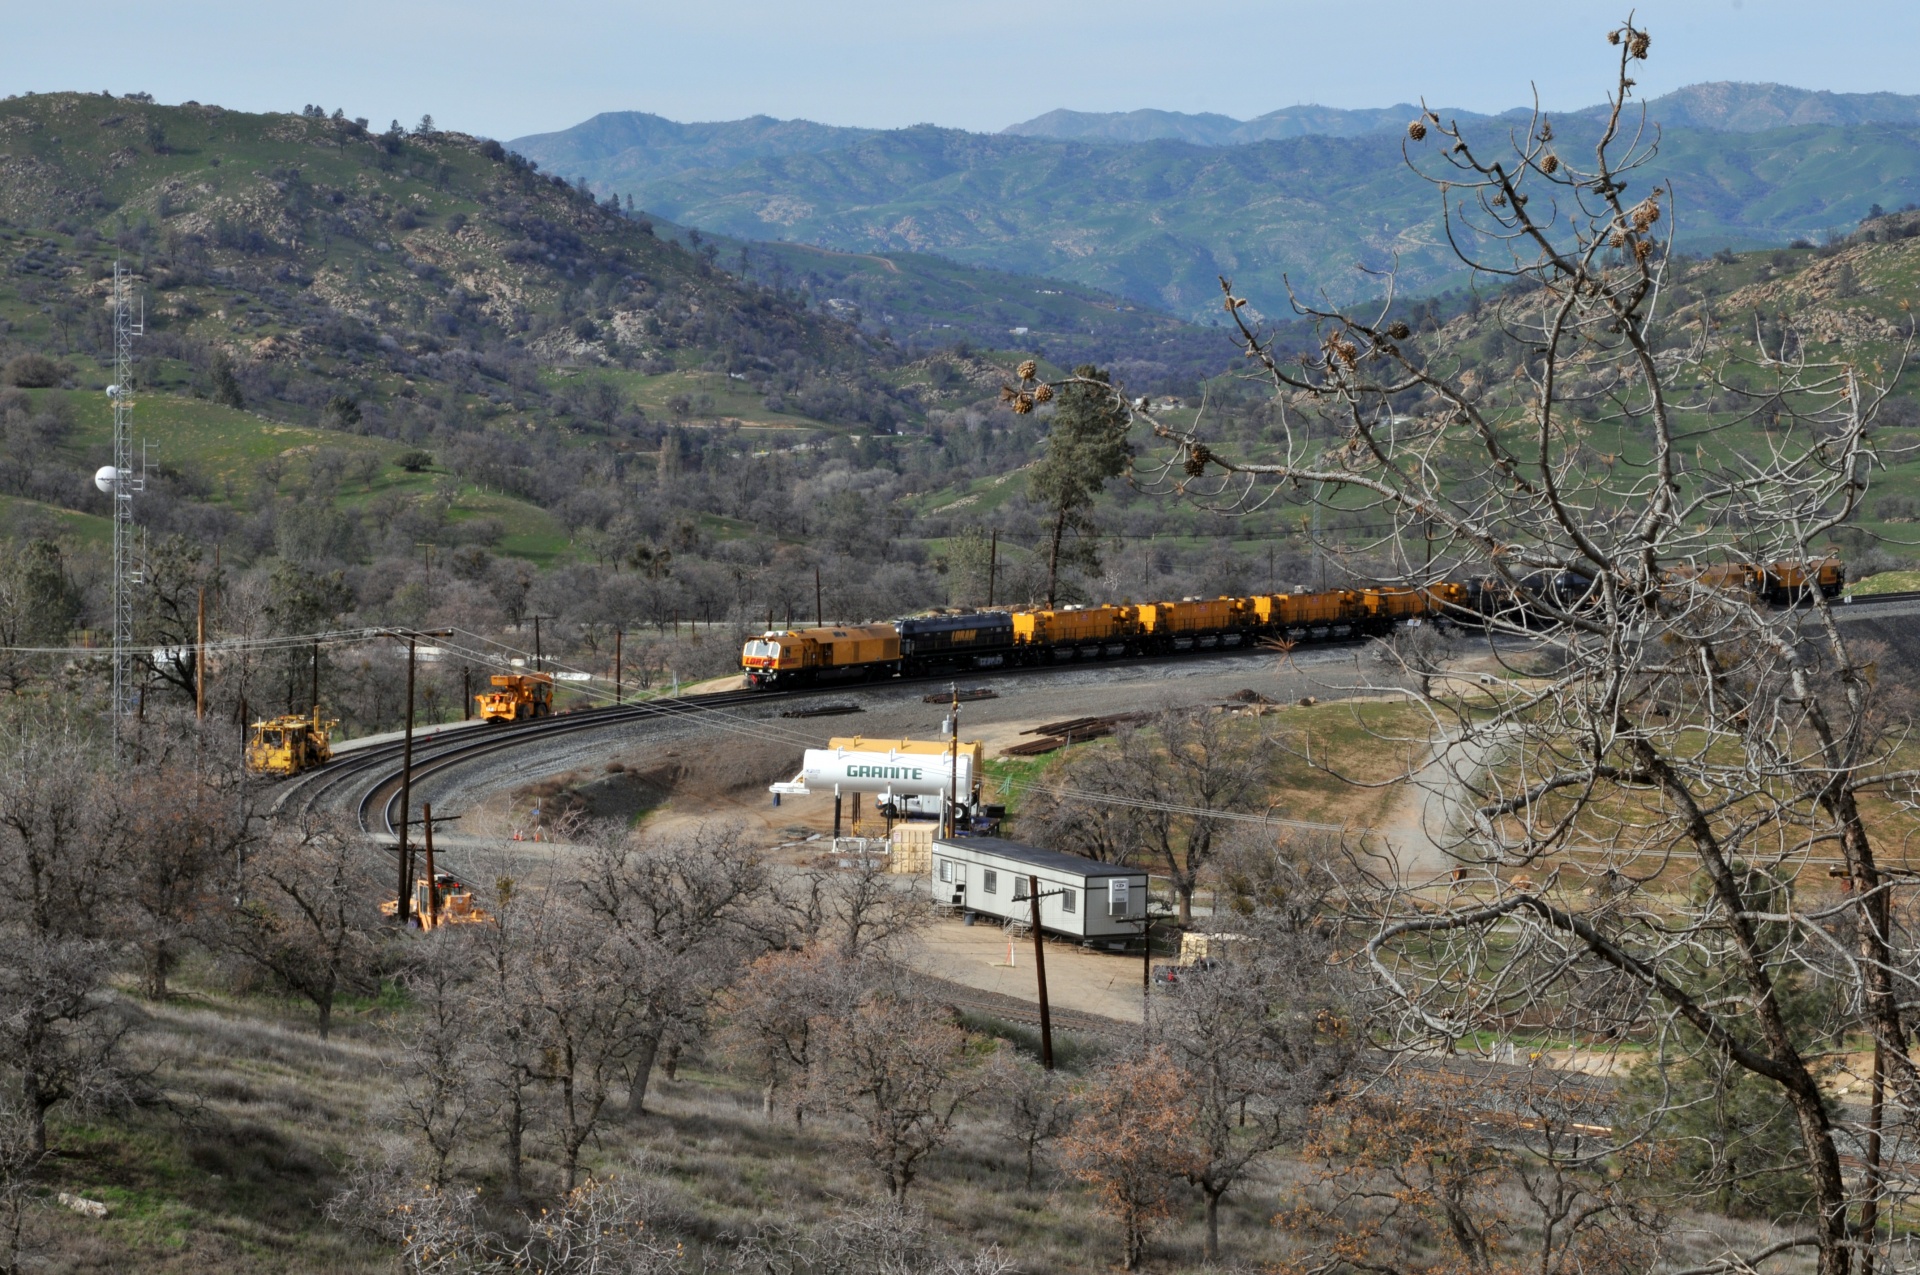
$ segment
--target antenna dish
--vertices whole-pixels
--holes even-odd
[[[118,384],[108,385],[105,393],[110,398],[120,397],[123,392],[122,387]]]
[[[97,488],[104,493],[112,494],[126,475],[126,471],[118,469],[112,465],[107,465],[99,468],[94,476],[94,481]]]

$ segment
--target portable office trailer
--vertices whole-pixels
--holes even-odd
[[[1029,877],[1037,877],[1042,896],[1040,921],[1043,931],[1091,942],[1118,942],[1139,935],[1147,907],[1148,876],[1144,871],[992,837],[937,838],[932,845],[931,886],[935,901],[1001,920],[1030,921]]]

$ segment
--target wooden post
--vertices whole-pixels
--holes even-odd
[[[438,922],[438,905],[434,845],[433,840],[433,820],[430,803],[423,803],[423,814],[425,870],[428,887],[428,911],[426,929],[432,929]]]
[[[1037,875],[1030,875],[1031,925],[1034,943],[1040,1025],[1041,1057],[1043,1069],[1053,1071],[1054,1065],[1049,1004],[1042,937],[1040,903],[1041,895]]]
[[[471,693],[471,666],[463,666],[463,721],[471,720],[473,699]]]
[[[317,638],[312,645],[311,678],[311,702],[313,715],[317,721],[320,706],[319,691],[320,647]]]
[[[816,627],[824,627],[824,618],[820,570],[817,565],[814,570],[816,591]]]
[[[536,614],[533,618],[534,628],[534,665],[535,671],[540,671],[542,659],[540,622],[542,617]]]
[[[623,701],[623,633],[620,628],[616,628],[615,671],[615,702],[616,706],[620,705]]]
[[[833,838],[837,840],[841,836],[842,816],[842,798],[836,787],[834,802]]]
[[[952,689],[952,698],[949,721],[950,733],[950,783],[946,835],[950,837],[957,834],[957,751],[960,725],[959,720],[959,704],[956,683]]]
[[[995,528],[991,533],[990,549],[989,579],[986,604],[989,609],[994,605],[997,570],[997,544],[998,532]]]
[[[397,924],[405,926],[411,914],[410,847],[408,825],[410,813],[410,785],[413,750],[416,635],[409,633],[408,640],[407,685],[403,755],[403,768],[400,793],[401,813],[397,846],[398,868],[398,885],[395,918]]]
[[[196,721],[203,721],[205,710],[205,646],[206,640],[205,587],[198,589],[197,612],[197,630],[195,676]]]

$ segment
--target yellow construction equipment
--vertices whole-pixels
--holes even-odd
[[[317,705],[310,716],[288,715],[252,723],[244,757],[246,770],[251,774],[290,777],[332,760],[329,733],[338,721],[321,719]]]
[[[503,723],[550,716],[552,712],[553,678],[548,673],[493,675],[490,680],[494,690],[475,696],[481,718],[488,723]]]
[[[475,904],[472,890],[447,872],[434,873],[430,890],[428,877],[422,876],[416,879],[410,915],[411,921],[424,931],[430,931],[440,926],[484,923],[491,916]],[[397,904],[390,899],[380,904],[381,913],[387,917],[395,916]]]

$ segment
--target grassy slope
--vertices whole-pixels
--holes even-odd
[[[146,445],[151,464],[188,469],[211,482],[213,504],[227,503],[229,491],[240,497],[252,490],[258,465],[277,456],[296,464],[322,447],[351,454],[369,452],[381,458],[381,468],[370,482],[345,482],[337,500],[350,508],[386,493],[416,500],[452,487],[451,521],[457,523],[482,516],[498,519],[506,533],[499,546],[501,552],[545,563],[565,552],[568,536],[544,509],[513,497],[483,491],[433,466],[410,474],[393,462],[409,447],[387,440],[279,422],[202,400],[162,394],[139,396],[132,414],[135,438]],[[70,444],[77,467],[110,454],[112,411],[104,395],[74,393],[68,398],[78,409],[78,427]],[[58,511],[61,526],[84,539],[110,539],[107,519]]]
[[[525,320],[584,311],[603,328],[592,340],[562,339],[542,356],[557,361],[593,360],[615,351],[604,330],[622,320],[620,301],[600,302],[582,291],[616,272],[649,288],[648,314],[690,304],[697,312],[759,305],[694,255],[542,178],[487,157],[475,140],[453,133],[388,142],[327,120],[145,104],[83,94],[54,94],[0,101],[0,306],[14,345],[53,345],[60,321],[84,329],[90,316],[57,313],[75,302],[88,312],[103,302],[113,257],[127,259],[147,291],[149,329],[217,344],[234,356],[349,385],[364,402],[438,396],[483,419],[541,409],[516,401],[501,385],[447,376],[427,356],[448,344],[432,330],[440,317],[526,345]],[[784,311],[776,303],[758,321],[784,327],[781,340],[823,355],[856,357],[845,326]],[[319,327],[332,315],[358,320],[391,339],[387,347],[344,354],[319,340]],[[698,366],[713,350],[637,339],[640,353]],[[262,298],[268,275],[298,295],[297,306]]]

